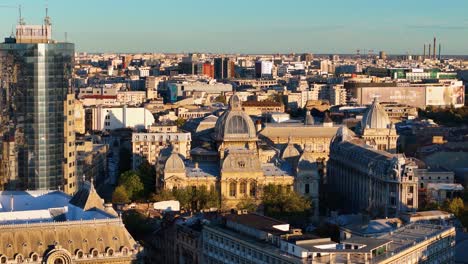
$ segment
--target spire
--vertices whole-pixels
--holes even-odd
[[[20,25],[24,25],[26,24],[22,16],[21,4],[20,6],[19,4],[19,19],[18,24]]]
[[[49,26],[51,25],[51,20],[49,16],[48,15],[48,7],[47,5],[45,10],[46,12],[44,20],[44,25]]]
[[[313,117],[310,112],[310,110],[306,110],[306,114],[304,122],[304,125],[314,125],[315,122]]]
[[[235,92],[234,93],[231,97],[229,103],[229,109],[232,110],[241,110],[242,108],[241,101],[240,99]]]

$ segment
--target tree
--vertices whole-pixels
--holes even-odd
[[[133,237],[138,240],[144,239],[146,235],[147,236],[149,235],[154,231],[153,229],[155,225],[151,225],[144,213],[136,210],[127,210],[123,215],[123,222],[126,228]]]
[[[444,209],[449,212],[454,214],[457,217],[461,215],[464,210],[464,204],[462,199],[458,197],[451,200],[446,200],[443,205],[443,209]]]
[[[246,197],[241,198],[240,202],[236,205],[236,208],[239,210],[246,210],[249,212],[255,212],[257,209],[257,204],[256,204],[254,199],[246,196]]]
[[[176,200],[180,201],[180,205],[182,208],[189,209],[189,211],[192,207],[192,203],[191,205],[192,200],[192,196],[191,192],[192,191],[187,188],[179,188],[181,189],[177,189],[173,190],[173,194]]]
[[[144,186],[140,179],[139,175],[134,171],[129,171],[122,173],[119,179],[119,186],[123,186],[126,190],[127,194],[130,199],[135,200],[139,199],[143,197],[143,194]]]
[[[154,202],[158,202],[163,201],[172,200],[176,199],[172,191],[164,189],[157,194],[152,194],[150,200]]]
[[[219,197],[219,193],[215,190],[214,186],[208,191],[206,186],[202,186],[195,188],[191,186],[174,190],[172,193],[176,200],[180,202],[181,207],[190,210],[197,210],[208,209],[214,207],[219,207],[220,200]]]
[[[225,105],[227,101],[226,100],[226,96],[222,95],[217,96],[213,101],[216,102],[223,103]]]
[[[114,191],[112,195],[112,202],[115,204],[125,204],[130,202],[127,192],[124,187],[125,186],[118,186]]]
[[[263,196],[263,200],[264,210],[265,215],[287,221],[291,223],[302,224],[306,218],[310,214],[312,206],[310,200],[302,196],[291,190],[291,188],[284,186],[270,184],[264,187]]]
[[[155,191],[155,180],[156,174],[155,167],[150,164],[145,158],[143,162],[142,162],[138,168],[137,173],[144,187],[143,194],[147,198],[151,193]]]
[[[175,122],[177,126],[178,127],[180,128],[181,127],[185,124],[186,120],[182,118],[178,118]]]

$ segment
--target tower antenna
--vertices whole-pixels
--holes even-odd
[[[19,6],[19,25],[25,25],[24,18],[23,20],[22,13],[22,8],[20,4]]]

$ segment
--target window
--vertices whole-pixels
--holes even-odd
[[[231,182],[229,185],[229,195],[232,197],[236,196],[236,191],[237,193],[236,187],[237,187],[235,182]]]
[[[256,186],[255,182],[251,182],[250,184],[250,188],[249,193],[250,191],[250,196],[256,196]]]
[[[247,183],[245,182],[241,182],[240,185],[240,194],[245,195],[247,191]]]
[[[310,189],[308,188],[310,188],[309,185],[310,184],[305,184],[305,188],[304,192],[305,194],[309,194]]]

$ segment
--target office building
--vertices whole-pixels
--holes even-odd
[[[133,169],[137,169],[144,160],[148,161],[150,164],[154,165],[158,159],[160,151],[165,148],[171,147],[185,158],[188,158],[190,154],[191,144],[191,134],[189,133],[160,131],[162,132],[138,133],[132,133],[132,153]]]
[[[99,107],[87,109],[86,116],[86,129],[94,131],[107,131],[124,128],[132,128],[138,130],[147,129],[155,120],[153,114],[145,108],[141,107],[132,107],[134,108],[123,106],[125,107],[119,107],[107,108]]]
[[[333,241],[329,238],[321,238],[304,234],[299,230],[292,228],[288,223],[260,215],[239,212],[241,213],[226,215],[222,224],[214,224],[204,225],[202,229],[202,249],[200,253],[203,263],[289,263],[299,264],[316,263],[377,263],[381,264],[394,263],[452,263],[454,258],[455,232],[455,227],[427,224],[412,223],[389,232],[383,232],[379,235],[374,237],[367,237],[355,235],[342,240],[338,243]]]
[[[18,149],[18,170],[19,188],[34,190],[64,190],[69,193],[73,193],[76,188],[76,180],[74,156],[73,105],[73,91],[70,85],[74,55],[74,44],[54,42],[51,38],[51,25],[49,17],[45,17],[44,25],[25,25],[22,21],[17,25],[15,37],[6,38],[4,43],[0,44],[0,52],[2,88],[9,94],[8,103],[10,111],[8,116],[13,125],[15,141]]]
[[[224,79],[234,78],[235,76],[235,66],[234,61],[228,58],[215,58],[214,61],[214,78],[219,80]]]
[[[258,78],[270,78],[272,77],[273,63],[274,62],[268,61],[257,61],[255,64],[255,77]]]

